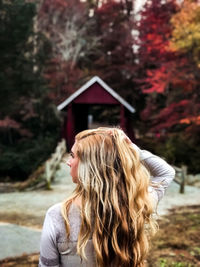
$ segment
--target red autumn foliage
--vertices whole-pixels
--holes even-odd
[[[147,94],[146,106],[141,114],[141,118],[149,122],[150,130],[152,132],[164,132],[164,133],[180,131],[191,129],[190,125],[194,124],[197,120],[193,120],[189,118],[197,118],[199,114],[198,88],[199,80],[199,71],[192,60],[189,55],[176,52],[170,50],[169,43],[172,31],[172,27],[170,20],[178,9],[177,4],[172,0],[164,2],[153,0],[146,3],[144,10],[141,13],[141,20],[138,28],[140,32],[139,37],[139,42],[140,46],[139,51],[139,63],[143,69],[140,81],[142,91]]]
[[[158,56],[162,56],[165,58],[171,57],[171,51],[167,51],[166,47],[167,48],[169,43],[169,39],[171,35],[171,31],[170,20],[172,16],[176,11],[177,6],[175,1],[171,0],[164,3],[158,0],[147,1],[144,7],[140,14],[141,15],[141,19],[138,24],[139,36],[139,44],[141,44],[140,53],[143,53],[144,59],[145,61],[145,56],[148,56],[148,60],[158,60]]]
[[[49,93],[49,97],[53,100],[55,104],[59,104],[63,101],[71,94],[81,86],[83,84],[81,84],[83,76],[83,73],[76,65],[72,70],[70,62],[66,62],[59,58],[53,58],[49,63],[46,68],[45,75],[45,77],[49,83],[49,86],[51,89]]]

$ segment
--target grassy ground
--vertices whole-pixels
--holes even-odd
[[[159,227],[160,229],[153,240],[152,247],[148,260],[148,267],[187,267],[200,266],[200,206],[189,206],[171,210],[170,214],[164,217],[159,223]]]
[[[152,247],[148,259],[147,267],[191,267],[200,266],[200,206],[189,206],[171,210],[170,214],[164,217],[159,222],[159,230],[152,242]],[[12,258],[0,261],[0,267],[34,267],[38,266],[38,254],[31,255],[24,255],[18,258]]]

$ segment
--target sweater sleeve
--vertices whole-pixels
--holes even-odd
[[[51,216],[49,215],[49,211],[47,211],[44,222],[43,227],[40,244],[40,252],[39,267],[47,267],[45,266],[59,267],[59,254],[56,243],[56,234],[55,227],[52,220]]]
[[[145,150],[142,150],[134,144],[133,145],[133,146],[139,153],[141,161],[142,161],[149,171],[151,176],[151,184],[149,187],[149,193],[152,194],[152,195],[156,202],[160,201],[164,194],[167,188],[175,176],[175,171],[166,161],[159,157]]]

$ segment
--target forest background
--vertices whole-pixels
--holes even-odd
[[[137,109],[132,122],[133,129],[137,132],[137,142],[142,146],[165,158],[172,164],[179,165],[187,165],[190,173],[200,173],[200,153],[199,149],[200,129],[200,24],[200,5],[197,0],[185,0],[180,3],[174,0],[156,0],[146,1],[142,9],[136,12],[134,1],[124,0],[118,1],[80,0],[0,0],[0,148],[0,181],[7,181],[24,180],[44,162],[54,150],[61,136],[62,118],[55,107],[91,78],[96,75],[100,77],[131,104]],[[100,119],[107,116],[107,114],[100,114]]]

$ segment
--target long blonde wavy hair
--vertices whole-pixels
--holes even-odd
[[[66,223],[66,230],[69,237],[70,227],[68,217],[68,212],[71,204],[77,197],[81,198],[82,205],[81,212],[82,222],[78,238],[77,247],[77,252],[82,258],[86,258],[85,249],[88,241],[92,234],[92,239],[96,255],[96,266],[101,267],[139,267],[144,266],[144,261],[147,255],[149,247],[149,239],[150,235],[156,228],[154,219],[152,218],[153,210],[153,203],[148,193],[149,179],[149,174],[147,170],[141,162],[137,151],[135,150],[130,141],[122,130],[117,128],[97,128],[99,129],[86,130],[76,135],[76,152],[79,159],[78,170],[78,176],[79,182],[74,193],[68,200],[63,203],[62,210],[62,214]]]

